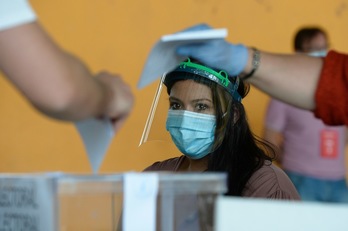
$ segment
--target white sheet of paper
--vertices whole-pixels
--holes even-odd
[[[110,119],[106,118],[102,119],[96,119],[88,119],[76,122],[75,124],[79,132],[84,144],[88,157],[90,163],[93,171],[93,173],[97,173],[99,170],[113,137],[114,137],[114,132],[112,124]]]
[[[159,182],[159,177],[157,173],[125,173],[124,176],[124,190],[123,213],[123,222],[122,220],[123,231],[132,231],[136,230],[147,231],[156,231],[156,201],[158,192]]]
[[[275,200],[250,198],[237,198],[222,196],[217,199],[215,213],[215,221],[216,231],[228,231],[232,230],[245,231],[255,230],[260,231],[304,231],[313,230],[318,231],[341,230],[348,230],[348,225],[347,221],[348,213],[348,207],[346,204],[324,203],[315,202]]]
[[[137,85],[139,89],[148,85],[154,81],[160,78],[164,73],[169,71],[176,67],[184,58],[182,57],[178,57],[175,52],[177,47],[180,45],[201,41],[202,42],[207,40],[216,39],[221,39],[227,37],[227,29],[209,29],[205,30],[195,31],[182,32],[164,36],[155,44],[150,53],[144,66],[143,71]]]

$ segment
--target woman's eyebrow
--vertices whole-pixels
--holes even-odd
[[[212,103],[212,99],[208,98],[199,98],[197,99],[192,100],[190,101],[194,103],[198,102],[203,101],[208,101],[208,102]],[[171,101],[176,101],[182,103],[183,101],[178,98],[174,96],[170,96],[169,99]]]
[[[191,101],[194,102],[205,101],[212,102],[212,100],[208,98],[198,98],[200,99],[195,99]]]
[[[172,100],[182,102],[179,98],[172,96],[171,97],[170,95],[169,100]]]

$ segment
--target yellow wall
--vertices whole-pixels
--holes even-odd
[[[347,38],[348,0],[315,1],[291,0],[244,0],[239,1],[225,0],[126,0],[52,0],[48,1],[32,0],[31,2],[45,28],[62,47],[83,58],[93,71],[105,69],[122,74],[124,79],[132,86],[136,99],[134,111],[122,129],[115,137],[100,172],[116,172],[132,170],[141,170],[153,162],[175,155],[176,149],[166,143],[147,143],[139,148],[138,145],[157,84],[153,84],[145,89],[137,89],[136,84],[149,51],[161,35],[171,33],[200,22],[205,22],[215,27],[226,27],[229,31],[228,41],[240,42],[270,51],[291,52],[291,41],[295,30],[302,25],[319,24],[328,30],[333,48],[347,52],[348,48]],[[42,171],[91,172],[89,164],[79,136],[72,124],[55,121],[39,114],[25,100],[4,78],[0,78],[0,172],[33,172]],[[265,107],[269,98],[252,87],[251,93],[244,101],[252,128],[256,134],[261,135]]]

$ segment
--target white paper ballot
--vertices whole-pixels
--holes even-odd
[[[126,173],[124,176],[124,191],[123,214],[123,231],[156,231],[156,201],[158,192],[159,182],[159,177],[157,173]]]
[[[164,36],[155,44],[150,53],[145,64],[139,81],[137,85],[139,89],[148,85],[154,81],[160,78],[164,73],[169,71],[175,68],[184,58],[182,57],[178,57],[175,52],[177,47],[180,45],[186,44],[194,42],[202,42],[208,40],[225,38],[227,35],[227,29],[209,29],[205,30],[195,31],[182,32]]]
[[[93,171],[93,173],[97,173],[99,170],[113,137],[114,137],[114,132],[113,127],[111,122],[109,118],[100,119],[96,119],[88,119],[76,122],[75,124],[79,132],[84,144],[88,157],[90,163]]]

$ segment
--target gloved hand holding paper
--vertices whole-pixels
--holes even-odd
[[[138,88],[142,88],[148,85],[154,81],[158,79],[166,72],[170,71],[187,57],[179,57],[176,53],[176,49],[178,46],[195,42],[204,42],[210,40],[224,39],[227,35],[227,29],[217,29],[205,28],[207,29],[192,31],[185,31],[169,35],[162,36],[160,40],[156,43],[152,49],[144,66],[140,79],[138,83]]]

